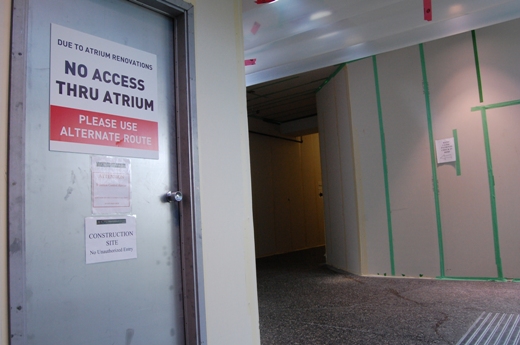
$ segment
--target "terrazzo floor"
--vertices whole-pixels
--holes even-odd
[[[427,279],[364,277],[334,272],[324,264],[324,247],[310,250],[265,258],[257,260],[257,277],[260,319],[261,345],[278,345],[365,344],[369,345],[388,344],[398,345],[413,344],[456,344],[483,312],[494,313],[520,314],[520,283],[505,282],[444,281]]]

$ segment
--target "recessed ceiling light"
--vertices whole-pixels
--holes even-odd
[[[458,14],[462,12],[463,8],[464,7],[460,4],[455,4],[451,6],[450,5],[449,12],[451,14]]]
[[[318,37],[316,38],[319,39],[324,39],[329,38],[335,36],[340,32],[336,31],[335,32],[331,32]]]
[[[255,3],[258,4],[267,4],[276,2],[279,0],[255,0]]]
[[[323,18],[328,16],[332,14],[332,12],[330,11],[320,11],[315,13],[310,16],[310,20],[315,20]]]

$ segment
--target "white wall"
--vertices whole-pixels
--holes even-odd
[[[11,1],[7,0],[2,0],[0,3],[0,53],[0,92],[0,172],[1,176],[0,181],[0,195],[5,196],[0,199],[0,238],[4,239],[7,238],[7,216],[6,218],[7,206],[6,194],[7,188],[7,181],[6,177],[7,171],[7,132],[8,124],[7,120],[8,110],[8,87],[10,40],[10,27]],[[0,240],[0,344],[8,344],[7,311],[8,313],[7,296],[7,244],[5,240]]]
[[[195,37],[197,105],[200,169],[200,189],[202,220],[204,270],[208,344],[215,345],[243,344],[260,344],[255,261],[248,137],[242,32],[242,12],[240,0],[196,0],[195,5]]]
[[[481,113],[470,108],[493,103],[520,100],[520,76],[517,59],[520,52],[520,46],[515,33],[520,31],[520,19],[475,31],[484,99],[480,104],[472,36],[470,32],[423,44],[425,61],[421,61],[420,46],[414,46],[378,55],[375,59],[369,58],[348,64],[348,80],[340,74],[318,94],[320,123],[320,132],[323,137],[327,172],[326,200],[325,208],[330,210],[327,234],[335,236],[333,252],[340,258],[354,249],[361,248],[362,266],[366,265],[365,275],[390,274],[392,257],[395,262],[395,276],[421,276],[464,279],[498,279],[501,267],[505,278],[520,279],[520,234],[517,229],[520,218],[517,206],[520,202],[520,162],[518,158],[520,121],[519,105],[487,110],[490,150],[496,200],[497,229],[493,224],[484,129]],[[432,140],[453,137],[453,129],[458,133],[460,176],[455,163],[432,164],[428,120],[427,102],[423,88],[423,65],[426,70],[431,119]],[[356,233],[356,224],[346,225],[343,217],[357,205],[339,193],[338,186],[355,179],[357,199],[359,218],[359,244],[355,238],[347,239],[347,235]],[[354,158],[346,160],[356,165],[356,176],[345,176],[342,152],[351,151],[347,137],[354,137]],[[383,146],[386,151],[390,222],[387,217],[383,161]],[[437,176],[439,202],[436,208],[433,184],[434,171]],[[379,127],[377,87],[379,92],[383,126]],[[338,86],[351,89],[347,93],[338,91]],[[375,81],[376,65],[379,79]],[[381,129],[385,139],[382,143]]]

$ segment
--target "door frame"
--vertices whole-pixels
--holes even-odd
[[[172,17],[174,30],[174,78],[177,154],[177,168],[179,189],[183,194],[183,200],[179,203],[180,221],[181,267],[184,315],[185,344],[207,344],[205,311],[202,251],[200,216],[200,198],[197,192],[199,184],[199,173],[197,143],[197,119],[195,99],[194,13],[194,6],[181,0],[126,0]],[[26,345],[26,313],[24,309],[26,299],[25,291],[25,138],[26,110],[25,106],[27,67],[27,44],[29,0],[12,0],[12,22],[9,100],[8,207],[8,231],[9,251],[8,255],[9,283],[9,336],[11,345]]]

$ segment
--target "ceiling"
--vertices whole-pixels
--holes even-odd
[[[247,88],[247,99],[248,117],[253,118],[260,119],[266,122],[279,125],[292,121],[303,119],[316,115],[316,108],[315,93],[329,78],[335,71],[338,66],[331,66],[284,78],[277,80],[251,86]]]
[[[245,67],[248,99],[248,117],[278,124],[316,114],[315,92],[335,71],[339,64],[373,55],[491,25],[520,17],[520,0],[431,0],[433,21],[424,21],[423,0],[280,0],[267,4],[256,4],[254,0],[243,0],[243,27],[245,59],[256,59],[256,64]]]

